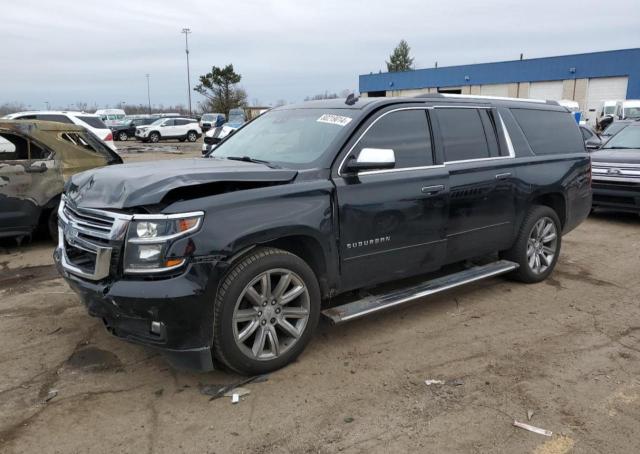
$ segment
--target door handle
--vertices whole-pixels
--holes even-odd
[[[444,185],[435,185],[431,186],[428,186],[422,187],[421,192],[427,195],[434,195],[443,191],[444,191],[445,187]]]
[[[42,173],[46,171],[47,171],[47,166],[44,164],[40,165],[42,166],[32,166],[25,168],[25,172],[30,173]]]
[[[498,180],[502,180],[507,179],[513,175],[509,172],[505,172],[507,173],[501,173],[496,175],[495,178]]]

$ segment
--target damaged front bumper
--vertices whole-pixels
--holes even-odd
[[[220,269],[213,263],[192,263],[181,275],[161,280],[109,280],[101,282],[90,282],[70,272],[63,266],[61,249],[57,248],[54,255],[56,266],[69,285],[79,296],[91,316],[100,318],[110,333],[124,340],[158,349],[175,367],[206,371],[214,369],[211,349],[213,324],[213,303]]]

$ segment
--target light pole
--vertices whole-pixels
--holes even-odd
[[[189,113],[190,117],[192,114],[191,96],[190,81],[190,76],[189,59],[188,36],[192,31],[188,28],[183,28],[181,33],[185,34],[186,57],[187,61],[187,73],[188,91]]]
[[[151,110],[150,93],[150,81],[149,83],[150,78],[150,74],[148,73],[144,76],[146,76],[147,82],[148,102],[148,113],[151,114]]]

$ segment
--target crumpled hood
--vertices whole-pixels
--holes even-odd
[[[602,162],[609,163],[632,164],[640,164],[640,149],[602,149],[595,151],[591,155],[592,163]]]
[[[170,190],[182,187],[223,181],[250,182],[287,182],[296,177],[298,171],[289,169],[274,169],[262,164],[222,159],[202,158],[151,161],[111,166],[76,174],[68,182],[65,188],[65,193],[78,207],[119,209],[143,205],[159,203]]]

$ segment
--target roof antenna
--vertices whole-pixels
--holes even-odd
[[[360,98],[353,93],[350,93],[347,97],[345,103],[345,104],[350,106],[355,104],[359,99]]]

